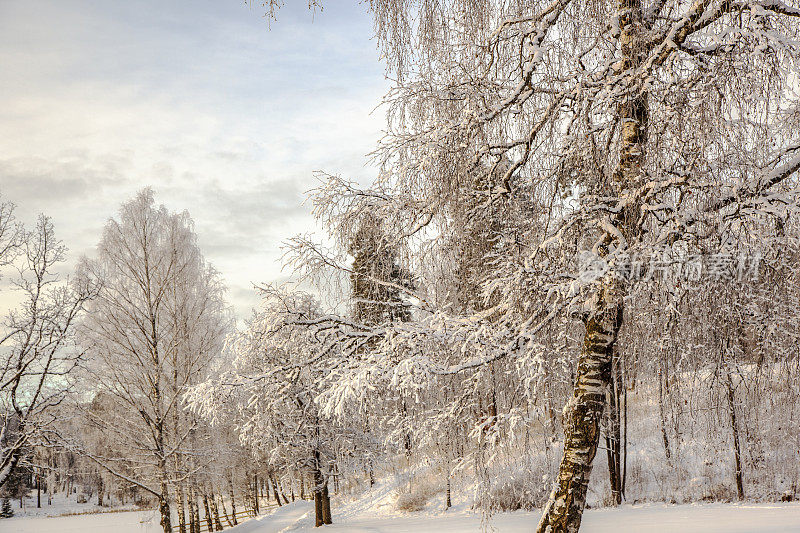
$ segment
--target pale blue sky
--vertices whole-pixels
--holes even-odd
[[[270,25],[259,6],[235,0],[148,1],[0,0],[0,195],[17,204],[19,216],[30,223],[39,211],[53,216],[58,236],[70,247],[70,261],[95,247],[106,219],[139,188],[151,184],[158,200],[173,210],[190,210],[206,257],[222,272],[230,289],[229,298],[243,316],[256,301],[250,283],[278,280],[287,274],[280,271],[281,242],[293,234],[314,229],[307,205],[302,207],[303,192],[314,185],[313,171],[323,170],[366,181],[374,174],[365,157],[381,135],[383,111],[372,112],[387,87],[366,8],[353,1],[330,0],[322,12],[308,12],[306,0],[289,1]]]

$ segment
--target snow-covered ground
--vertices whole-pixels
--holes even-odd
[[[698,533],[797,533],[800,529],[800,504],[760,505],[709,504],[669,506],[664,505],[626,506],[617,509],[587,510],[581,531],[587,533],[614,533],[627,532],[648,533],[665,532]],[[464,511],[434,515],[372,516],[366,514],[340,518],[337,524],[325,528],[325,531],[338,531],[352,533],[455,533],[482,532],[483,521],[480,514]],[[304,502],[280,510],[272,515],[243,525],[242,533],[310,532],[314,530],[310,504]],[[488,523],[492,530],[503,533],[528,533],[534,530],[539,518],[539,513],[516,512],[494,515]],[[286,518],[299,516],[304,510],[309,513],[288,526]]]
[[[37,492],[33,491],[23,500],[21,508],[19,499],[14,498],[10,499],[12,510],[17,517],[35,517],[58,516],[68,514],[86,514],[111,511],[110,507],[101,507],[96,504],[96,496],[83,503],[78,503],[79,494],[56,493],[49,499],[44,491],[41,495],[41,507],[37,507]],[[135,510],[133,505],[122,506],[115,502],[113,511]],[[105,503],[110,503],[108,497]]]
[[[0,520],[0,532],[5,533],[78,533],[82,532],[91,533],[109,532],[118,533],[157,533],[159,529],[158,516],[154,511],[132,511],[83,515],[47,517],[16,517]]]
[[[800,529],[800,503],[780,504],[718,504],[622,506],[616,509],[587,510],[581,532],[586,533],[618,533],[622,532],[653,533],[674,532],[687,533],[797,533]],[[482,531],[483,522],[480,514],[462,510],[439,513],[421,513],[401,514],[375,511],[349,504],[333,515],[337,523],[321,530],[331,532],[365,533],[477,533]],[[158,533],[158,518],[153,511],[130,512],[46,518],[42,517],[13,518],[0,521],[0,533],[67,533],[71,532]],[[313,527],[313,504],[299,501],[283,507],[271,514],[227,530],[233,533],[300,533],[321,532]],[[502,533],[528,533],[533,530],[538,520],[538,513],[518,512],[497,514],[489,520],[490,529]]]
[[[37,533],[51,532],[64,533],[84,531],[91,532],[112,531],[116,533],[149,533],[158,531],[159,519],[156,512],[135,510],[132,505],[124,506],[117,504],[113,508],[101,507],[96,504],[96,496],[83,503],[78,503],[79,494],[56,493],[48,501],[47,494],[43,492],[41,496],[41,507],[37,507],[37,499],[35,491],[23,500],[22,508],[18,499],[10,499],[14,517],[10,519],[0,519],[0,533],[13,532]]]

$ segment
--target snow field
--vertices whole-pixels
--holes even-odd
[[[592,509],[585,512],[581,533],[796,533],[800,531],[800,504],[795,503],[779,504],[712,504],[623,506],[615,509]],[[539,513],[529,512],[500,513],[494,516],[486,523],[480,514],[464,510],[437,513],[381,514],[363,510],[348,516],[349,509],[345,508],[341,515],[334,515],[335,524],[319,529],[313,527],[313,503],[299,501],[280,508],[273,513],[226,530],[232,533],[334,533],[480,533],[488,523],[489,530],[501,533],[528,533],[534,529],[539,517]],[[0,533],[70,533],[74,532],[159,533],[159,527],[156,512],[148,511],[77,516],[14,518],[0,521]]]

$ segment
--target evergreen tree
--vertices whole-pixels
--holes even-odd
[[[354,258],[351,275],[351,286],[354,318],[362,323],[371,325],[395,321],[407,321],[411,318],[409,306],[402,296],[403,289],[411,286],[411,275],[401,267],[398,250],[389,240],[379,219],[375,216],[367,215],[361,221],[350,243],[350,253]]]
[[[2,503],[2,507],[0,509],[0,518],[10,518],[14,515],[9,498],[4,498]]]

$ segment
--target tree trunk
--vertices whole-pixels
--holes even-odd
[[[622,501],[622,470],[621,449],[620,445],[621,439],[620,405],[621,397],[621,377],[619,369],[619,356],[616,352],[612,359],[612,380],[607,392],[608,407],[605,428],[606,454],[613,505],[619,505]]]
[[[323,505],[322,486],[323,482],[322,475],[318,467],[315,466],[313,475],[314,485],[315,527],[321,526],[324,524]]]
[[[412,452],[412,436],[408,419],[408,410],[405,398],[403,395],[401,398],[401,403],[402,423],[404,427],[403,445],[404,445],[406,457],[410,459]]]
[[[623,449],[622,453],[623,457],[621,487],[621,492],[624,497],[626,493],[627,465],[627,441],[628,443],[627,434],[628,429],[627,414],[628,407],[627,396],[627,382],[623,377],[622,382],[623,397],[622,395],[623,407],[623,428],[624,428],[622,437],[623,441]]]
[[[579,357],[573,395],[564,410],[564,425],[565,439],[563,456],[556,485],[545,508],[537,529],[537,533],[574,533],[579,530],[591,468],[599,442],[599,427],[603,414],[606,392],[611,382],[611,372],[613,349],[621,323],[622,307],[621,289],[618,282],[610,279],[599,292],[594,313],[587,318],[584,344]]]
[[[229,489],[231,501],[231,514],[234,527],[238,523],[236,516],[236,512],[235,497],[232,479],[232,473],[228,478]]]
[[[189,517],[189,533],[196,533],[197,525],[195,511],[196,502],[194,496],[195,496],[193,487],[190,486],[188,495],[187,502]]]
[[[744,499],[742,466],[740,449],[739,430],[736,416],[735,401],[735,391],[734,391],[730,367],[726,363],[726,380],[727,398],[729,410],[734,449],[735,469],[735,478],[737,490],[737,496],[740,501]]]
[[[207,527],[209,532],[214,532],[214,526],[212,516],[210,509],[208,495],[204,493],[203,498],[204,510],[206,519]]]
[[[321,491],[315,491],[314,494],[315,521],[315,527],[319,527],[324,525],[323,512],[323,507],[322,500]]]
[[[164,533],[172,533],[171,520],[168,492],[166,477],[164,476],[161,481],[161,491],[159,497],[160,524]]]
[[[658,375],[657,375],[659,391],[659,411],[661,426],[662,441],[667,461],[670,461],[671,455],[667,430],[667,425],[665,403],[663,367],[664,363],[662,358],[659,361]]]
[[[195,494],[195,499],[194,509],[195,515],[195,533],[200,533],[201,528],[202,524],[200,513],[200,509],[199,494]]]
[[[193,484],[191,488],[191,493],[193,505],[194,517],[194,533],[200,533],[201,525],[202,524],[200,514],[200,499],[199,494],[195,486]]]
[[[281,496],[275,479],[273,475],[271,474],[269,475],[275,497],[279,507],[283,505],[281,501]]]
[[[3,455],[4,462],[0,465],[0,489],[7,482],[9,477],[15,470],[21,458],[22,452],[21,447],[16,447],[7,455]],[[20,424],[17,429],[18,434],[23,435],[26,430],[24,422],[20,421]],[[72,492],[68,492],[69,495]]]
[[[253,481],[254,502],[254,506],[253,508],[255,515],[258,515],[260,511],[259,504],[259,490],[258,479],[257,474],[254,474]]]
[[[177,492],[178,501],[177,502],[177,512],[179,523],[179,533],[186,533],[186,528],[185,503],[185,495],[183,485],[181,484],[176,492]]]
[[[575,533],[579,530],[592,463],[596,453],[599,439],[599,425],[603,412],[606,391],[611,382],[613,350],[621,324],[623,307],[623,288],[620,281],[614,278],[613,273],[606,276],[601,287],[589,303],[591,311],[586,319],[586,329],[583,346],[579,358],[573,395],[564,410],[564,451],[555,488],[546,506],[537,531],[541,533]],[[647,93],[643,90],[620,96],[615,117],[619,122],[619,161],[611,176],[611,195],[624,197],[641,186],[648,124]],[[615,18],[618,22],[618,43],[621,59],[613,65],[613,75],[632,77],[647,50],[644,33],[641,0],[617,0]],[[610,220],[615,231],[605,230],[597,249],[601,256],[607,255],[608,247],[615,243],[623,251],[628,242],[635,242],[640,208],[636,203],[630,203]]]
[[[332,524],[330,500],[327,483],[322,473],[321,466],[321,455],[319,451],[315,451],[313,458],[314,501],[315,503],[315,528],[325,524]]]
[[[217,531],[223,531],[223,526],[220,517],[219,511],[217,503],[217,498],[212,486],[212,491],[209,497],[209,503],[210,503],[215,525]]]
[[[222,512],[226,521],[230,527],[233,527],[235,524],[229,516],[227,512],[227,510],[225,506],[223,497],[220,494],[220,497],[219,504],[222,509]]]
[[[324,483],[322,493],[323,503],[322,501],[323,520],[324,524],[332,524],[332,517],[331,510],[330,497],[328,488],[327,483]]]
[[[280,494],[280,496],[283,498],[284,504],[289,504],[289,500],[285,493],[283,482],[283,481],[279,484]]]
[[[452,506],[451,499],[451,484],[450,477],[448,474],[446,484],[446,509],[448,509]]]

